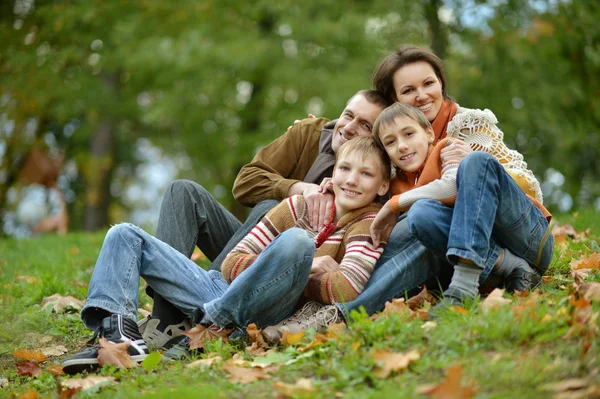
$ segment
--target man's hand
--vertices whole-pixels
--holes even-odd
[[[309,222],[314,231],[320,231],[326,224],[330,222],[333,204],[333,195],[328,193],[322,193],[319,185],[311,183],[299,182],[293,184],[288,191],[288,196],[297,195],[299,194],[303,196],[306,202]]]
[[[327,256],[323,256],[315,258],[313,260],[311,268],[311,274],[319,272],[320,273],[334,272],[338,271],[340,267],[338,263],[330,256],[326,255]]]
[[[325,177],[327,178],[324,178],[320,185],[320,192],[322,193],[333,192],[333,179],[331,178]]]
[[[398,215],[392,211],[391,207],[388,201],[381,209],[378,213],[370,228],[371,237],[372,239],[374,248],[378,248],[382,240],[387,242],[387,241],[393,229],[397,222]]]
[[[301,122],[303,120],[295,120],[293,124],[294,125],[295,125]],[[312,114],[308,114],[307,118],[317,118]],[[288,129],[289,130],[292,126],[289,126]]]
[[[473,151],[469,145],[458,139],[452,139],[452,141],[442,149],[440,154],[442,163],[442,168],[444,168],[450,164],[459,164],[467,155]]]

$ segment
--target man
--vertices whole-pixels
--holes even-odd
[[[340,117],[335,123],[322,118],[306,119],[294,125],[283,135],[259,151],[251,162],[241,169],[234,183],[233,194],[237,201],[246,206],[255,206],[244,225],[228,211],[203,187],[190,181],[180,180],[173,183],[167,190],[161,208],[156,236],[188,257],[192,255],[195,245],[212,261],[211,269],[220,270],[221,262],[230,250],[255,226],[266,213],[283,199],[292,195],[302,194],[306,200],[311,218],[310,222],[315,230],[320,230],[327,222],[327,218],[331,213],[332,195],[320,193],[320,182],[331,175],[335,161],[335,154],[343,143],[356,137],[368,136],[377,117],[390,103],[376,90],[361,90],[350,99]],[[152,341],[155,346],[160,347],[189,327],[189,323],[184,321],[185,317],[179,310],[159,296],[154,294],[154,309],[151,317],[140,322],[140,331],[147,341]]]

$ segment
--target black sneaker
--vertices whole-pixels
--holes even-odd
[[[516,291],[532,290],[539,286],[542,280],[541,276],[536,272],[529,272],[520,268],[515,268],[507,277],[505,283],[506,290],[508,293],[512,293]]]
[[[98,355],[98,351],[100,347],[97,341],[100,338],[104,338],[111,343],[118,343],[131,341],[128,352],[134,362],[142,362],[148,355],[148,350],[145,342],[139,332],[137,323],[118,314],[112,314],[111,316],[104,318],[95,333],[92,339],[86,343],[86,347],[78,353],[64,360],[62,364],[63,371],[68,374],[76,374],[85,371],[92,371],[99,368]]]

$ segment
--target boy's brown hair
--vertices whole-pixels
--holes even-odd
[[[382,175],[386,181],[391,179],[391,163],[388,155],[381,145],[380,147],[373,136],[368,136],[366,137],[360,137],[352,139],[346,142],[341,146],[336,155],[336,165],[341,156],[355,152],[361,153],[363,158],[367,156],[374,155],[380,164]]]
[[[381,129],[388,127],[395,124],[395,119],[401,117],[407,117],[415,121],[425,130],[431,128],[431,124],[423,113],[418,108],[405,104],[396,102],[387,108],[379,115],[374,124],[372,135],[377,144],[382,148],[385,148],[381,141],[380,134]]]

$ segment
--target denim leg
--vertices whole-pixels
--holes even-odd
[[[349,316],[352,310],[357,310],[363,305],[368,314],[372,314],[382,309],[386,302],[398,297],[402,297],[404,293],[418,286],[439,273],[441,261],[432,251],[425,248],[409,231],[407,219],[403,217],[394,228],[382,256],[378,262],[363,292],[355,299],[349,302],[336,304],[346,320],[349,320]]]
[[[448,255],[468,259],[487,269],[493,266],[498,256],[498,246],[506,248],[516,255],[524,259],[542,275],[552,260],[553,239],[548,229],[548,222],[541,211],[537,209],[494,157],[484,152],[472,152],[460,163],[457,176],[458,193],[448,240]],[[498,245],[491,247],[490,243],[493,238]]]
[[[212,270],[216,270],[220,271],[221,265],[223,261],[230,251],[255,227],[266,214],[270,210],[281,202],[277,200],[265,200],[258,203],[252,210],[246,220],[237,230],[213,261],[209,268]]]
[[[136,320],[138,301],[139,281],[141,276],[159,294],[187,315],[192,315],[196,308],[213,299],[222,295],[228,285],[217,272],[208,272],[200,268],[191,260],[173,248],[135,226],[128,224],[119,224],[109,230],[105,239],[90,282],[88,296],[82,312],[82,320],[91,328],[95,328],[95,321],[88,317],[88,310],[98,308]]]
[[[448,250],[448,238],[453,217],[454,209],[435,200],[424,199],[417,201],[413,204],[408,212],[408,221],[410,232],[419,239],[424,246],[435,253],[439,257],[444,259]],[[485,267],[479,279],[480,285],[487,279],[493,268],[496,258],[485,261]],[[492,250],[488,251],[489,256],[493,256],[501,250],[491,237],[489,245]]]
[[[242,272],[231,284],[224,295],[204,305],[204,310],[214,323],[222,327],[233,326],[244,328],[253,322],[262,327],[275,324],[292,314],[295,306],[307,284],[315,251],[315,244],[306,231],[298,228],[293,228],[284,232],[265,248],[250,267]]]

